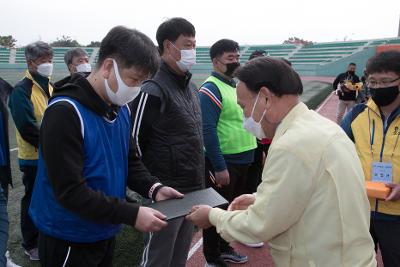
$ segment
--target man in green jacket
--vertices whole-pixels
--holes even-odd
[[[34,225],[28,213],[30,203],[35,179],[37,171],[37,167],[40,124],[49,99],[52,93],[53,88],[49,80],[53,70],[53,50],[46,42],[39,41],[28,45],[25,49],[25,56],[28,68],[22,80],[17,83],[10,96],[9,103],[10,110],[17,129],[16,135],[18,146],[18,156],[20,169],[23,174],[23,183],[25,187],[25,194],[21,201],[21,229],[23,240],[22,245],[25,249],[25,253],[29,256],[31,260],[39,260],[38,253],[38,230]]]
[[[233,78],[235,69],[239,66],[239,44],[233,40],[221,39],[210,47],[210,55],[213,65],[213,71],[211,75],[200,88],[199,95],[202,111],[203,133],[206,157],[205,179],[207,187],[213,187],[229,201],[244,193],[248,168],[254,159],[254,150],[256,146],[256,139],[243,128],[243,111],[237,103],[236,84]],[[224,261],[239,263],[247,262],[247,256],[241,255],[235,251],[219,236],[214,228],[203,230],[203,250],[208,266],[227,266]]]

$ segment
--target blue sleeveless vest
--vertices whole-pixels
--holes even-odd
[[[84,161],[83,176],[86,181],[86,185],[94,190],[104,192],[105,195],[115,197],[124,200],[125,196],[128,171],[128,158],[131,127],[130,112],[127,106],[122,107],[114,121],[110,121],[98,115],[75,100],[67,97],[59,97],[52,100],[48,106],[61,101],[70,103],[75,109],[80,119],[84,148]],[[53,237],[73,242],[88,243],[108,239],[116,235],[120,231],[121,225],[97,223],[84,219],[62,207],[56,199],[49,181],[44,160],[39,150],[38,170],[30,206],[29,213],[34,223],[41,232]]]

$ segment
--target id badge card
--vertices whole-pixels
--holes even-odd
[[[392,176],[392,163],[380,162],[373,162],[372,165],[372,181],[375,182],[391,183],[393,181]]]

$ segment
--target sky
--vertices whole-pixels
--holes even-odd
[[[22,46],[38,40],[52,42],[63,35],[71,37],[83,45],[87,45],[92,41],[100,41],[113,26],[122,25],[142,31],[154,41],[157,28],[163,21],[176,16],[183,17],[190,21],[196,28],[197,46],[209,46],[218,40],[224,38],[233,39],[242,45],[271,44],[281,44],[284,40],[294,36],[316,42],[325,42],[349,40],[359,40],[392,37],[396,37],[398,32],[400,13],[400,0],[383,0],[379,1],[363,0],[279,0],[275,1],[267,0],[206,0],[190,1],[168,0],[161,1],[149,0],[111,0],[107,1],[103,0],[42,0],[38,1],[30,0],[9,0],[0,2],[0,35],[12,35],[17,41],[17,46]]]

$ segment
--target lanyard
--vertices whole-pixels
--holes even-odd
[[[374,161],[373,147],[374,143],[375,131],[375,121],[373,118],[372,123],[372,128],[371,125],[370,110],[368,109],[369,126],[370,148],[371,153],[372,161]],[[391,154],[390,161],[391,163],[393,158],[395,150],[397,146],[400,134],[397,134],[396,140]],[[380,162],[382,162],[383,151],[386,140],[386,134],[383,135],[383,141],[381,149],[382,152],[381,153]],[[389,127],[389,125],[386,125],[384,132],[385,133],[386,127]]]

